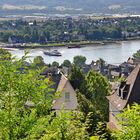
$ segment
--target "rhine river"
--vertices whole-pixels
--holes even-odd
[[[54,61],[56,61],[60,63],[60,64],[66,59],[73,61],[73,57],[77,55],[81,55],[86,57],[87,59],[86,63],[88,64],[91,63],[92,60],[96,60],[100,58],[104,59],[107,63],[112,64],[119,64],[125,61],[130,57],[132,57],[132,54],[136,52],[136,51],[140,49],[140,41],[136,40],[132,41],[126,41],[120,42],[116,44],[97,45],[91,45],[85,46],[81,48],[68,49],[67,47],[60,47],[56,48],[54,47],[49,50],[53,50],[56,49],[63,54],[62,55],[61,57],[51,56],[47,56],[42,52],[48,49],[33,49],[29,50],[30,52],[29,57],[30,55],[30,60],[34,60],[32,59],[36,56],[42,56],[44,59],[45,63],[51,63]],[[24,52],[24,50],[14,50],[16,51],[11,51],[12,55],[17,56],[15,57],[20,58],[23,56]]]

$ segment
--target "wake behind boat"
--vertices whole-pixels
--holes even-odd
[[[52,50],[54,51],[44,51],[45,56],[46,55],[53,56],[62,56],[62,54],[56,50]]]

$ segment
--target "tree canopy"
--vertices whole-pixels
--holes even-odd
[[[123,110],[125,111],[119,115],[121,116],[118,116],[119,121],[121,126],[121,130],[117,131],[117,133],[115,133],[115,136],[117,136],[117,140],[139,140],[140,138],[140,105],[136,104],[134,104],[134,105],[130,107],[129,105],[126,109],[127,110]]]
[[[64,60],[62,64],[62,66],[71,67],[71,62],[68,60]]]
[[[136,59],[140,59],[140,50],[137,51],[137,52],[133,54],[133,58]]]
[[[108,115],[108,102],[106,98],[106,96],[110,94],[110,86],[106,78],[99,73],[90,71],[86,77],[86,87],[85,85],[86,89],[85,96],[90,100],[91,100],[94,105],[96,109],[96,110],[100,111],[100,112],[103,116],[105,119]]]
[[[83,56],[78,55],[80,56],[75,56],[73,59],[74,66],[75,65],[81,67],[85,65],[86,59],[86,58],[87,57]]]
[[[39,66],[44,66],[45,65],[44,60],[42,56],[36,56],[33,61],[33,63],[36,67]]]
[[[72,85],[74,88],[75,89],[80,89],[85,80],[85,76],[83,70],[82,70],[78,67],[75,65],[73,65],[71,69],[71,71],[69,75],[69,80],[70,80]]]
[[[62,139],[66,140],[71,139],[81,139],[86,140],[88,137],[87,132],[84,125],[80,119],[80,117],[76,117],[73,112],[68,112],[70,113],[65,112],[61,113],[56,117],[54,111],[52,111],[53,101],[56,97],[55,94],[52,94],[51,82],[46,78],[40,75],[40,71],[30,68],[25,65],[26,56],[23,56],[21,60],[17,60],[13,58],[10,59],[0,60],[0,139],[4,140],[29,139],[46,139],[50,140],[55,139],[62,140]],[[0,54],[2,58],[6,54]]]

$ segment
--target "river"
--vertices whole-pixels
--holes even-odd
[[[62,53],[62,57],[48,56],[43,53],[44,50],[48,50],[46,49],[32,49],[28,50],[30,51],[29,57],[30,55],[30,60],[34,60],[32,59],[36,56],[42,56],[44,59],[45,63],[51,63],[54,61],[61,63],[66,59],[73,61],[73,57],[77,55],[81,55],[86,57],[87,59],[86,63],[88,64],[91,63],[92,60],[96,60],[100,58],[104,59],[107,63],[112,64],[119,64],[125,61],[127,61],[128,58],[132,56],[133,53],[140,49],[140,40],[135,40],[131,41],[123,41],[119,43],[115,44],[97,45],[88,45],[81,48],[68,49],[67,47],[58,47],[57,50]],[[12,55],[17,56],[15,57],[20,58],[23,56],[24,52],[24,50],[14,50],[16,51],[11,51]],[[49,50],[53,50],[57,48],[52,48]]]

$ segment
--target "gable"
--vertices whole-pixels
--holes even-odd
[[[62,109],[62,105],[63,107],[63,109],[66,110],[73,110],[77,109],[78,102],[77,101],[76,93],[72,86],[66,77],[62,77],[58,87],[57,92],[60,92],[60,97],[58,97],[55,101],[53,108],[53,109],[58,110]],[[69,100],[68,98],[69,95]]]

